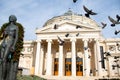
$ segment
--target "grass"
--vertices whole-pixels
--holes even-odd
[[[29,75],[31,76],[23,75],[18,75],[17,78],[17,80],[47,80],[42,78],[41,78],[37,76],[31,75],[33,76]]]

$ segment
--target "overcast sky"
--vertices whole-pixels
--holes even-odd
[[[36,39],[35,30],[37,28],[41,28],[47,20],[51,19],[52,17],[61,15],[68,11],[69,9],[69,8],[74,12],[79,14],[83,14],[85,13],[83,9],[83,5],[84,5],[90,9],[91,9],[95,12],[99,14],[95,16],[91,16],[92,19],[96,21],[99,25],[101,25],[100,22],[104,22],[107,23],[107,27],[103,30],[102,31],[103,36],[106,38],[120,38],[120,32],[118,35],[114,35],[114,33],[115,29],[116,29],[120,30],[120,25],[118,25],[115,27],[111,27],[110,25],[110,21],[108,20],[108,16],[110,16],[115,19],[116,19],[116,14],[119,14],[120,16],[120,0],[79,0],[75,3],[72,2],[72,0],[0,0],[0,26],[5,23],[8,22],[8,18],[11,14],[16,16],[17,18],[17,22],[21,23],[24,26],[25,30],[25,35],[24,39],[27,40],[34,40]]]

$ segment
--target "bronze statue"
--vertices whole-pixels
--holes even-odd
[[[7,77],[9,76],[10,66],[9,60],[11,59],[15,50],[15,46],[18,39],[18,26],[14,23],[18,20],[17,19],[14,15],[11,15],[9,18],[9,24],[4,30],[2,34],[2,38],[3,38],[1,42],[0,49],[0,62],[1,60],[0,69],[1,67],[0,71],[1,69],[0,73],[0,77],[1,79],[0,80],[8,80]]]

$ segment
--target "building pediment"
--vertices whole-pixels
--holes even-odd
[[[55,24],[47,25],[47,26],[37,30],[36,33],[49,32],[55,32],[64,31],[62,32],[69,31],[96,31],[101,30],[100,27],[93,25],[93,26],[89,24],[85,23],[87,24],[83,23],[79,23],[71,21],[62,21],[56,24],[55,22]]]

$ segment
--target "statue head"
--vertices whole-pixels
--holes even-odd
[[[16,22],[17,20],[16,16],[14,15],[10,15],[9,18],[9,22]]]

